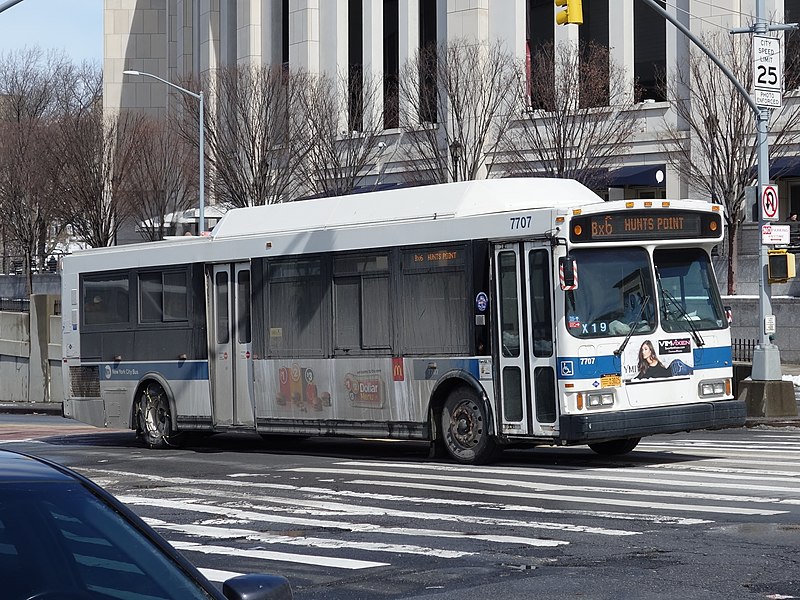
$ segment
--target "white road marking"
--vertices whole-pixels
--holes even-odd
[[[280,523],[313,527],[323,527],[341,529],[346,531],[376,533],[411,536],[451,538],[456,537],[503,543],[524,543],[528,545],[549,547],[567,544],[569,542],[543,539],[487,535],[474,535],[469,532],[457,532],[426,529],[390,528],[368,523],[354,523],[342,521],[307,519],[248,510],[243,510],[228,506],[216,506],[200,503],[192,499],[164,499],[134,496],[118,496],[125,504],[174,509],[190,512],[197,512],[205,514],[215,514],[257,522]]]
[[[294,554],[268,551],[256,549],[245,549],[211,545],[206,545],[190,542],[170,542],[177,549],[183,551],[196,552],[204,554],[252,558],[269,561],[296,563],[352,570],[357,570],[385,566],[389,566],[389,563],[374,562],[318,556],[305,554]]]
[[[561,514],[596,518],[651,522],[659,524],[694,525],[714,522],[702,519],[642,513],[630,513],[550,508],[536,506],[514,505],[505,504],[498,500],[490,503],[463,498],[451,499],[376,493],[305,486],[251,482],[229,482],[225,480],[203,480],[201,489],[194,489],[198,484],[197,479],[157,476],[96,469],[82,469],[83,473],[97,480],[97,473],[118,477],[137,477],[165,484],[174,484],[178,493],[191,493],[205,496],[216,493],[208,491],[213,487],[235,487],[250,490],[254,488],[294,491],[322,496],[368,499],[397,502],[401,501],[417,504],[433,504],[447,506],[469,506],[496,511],[513,511],[552,514]],[[449,492],[463,492],[471,497],[480,496],[529,498],[529,493],[517,493],[506,490],[491,491],[472,488],[467,489],[447,486],[440,489]],[[422,486],[409,486],[418,489],[429,489]],[[248,492],[247,497],[254,500],[252,493]],[[230,496],[231,492],[218,492]]]
[[[210,582],[221,583],[231,578],[242,575],[242,573],[214,569],[198,568],[198,569]]]
[[[696,493],[692,492],[676,492],[668,490],[634,490],[622,488],[609,488],[582,485],[578,487],[525,481],[480,478],[449,475],[447,479],[454,482],[507,487],[517,487],[538,490],[570,492],[578,489],[582,492],[592,492],[598,494],[640,495],[659,496],[729,502],[766,503],[780,504],[783,500],[779,498],[768,498]],[[717,512],[741,514],[781,514],[772,511],[766,512],[756,509],[746,509],[734,507],[714,507],[694,505],[673,505],[610,499],[606,503],[623,505],[646,506],[707,512]],[[430,475],[415,473],[398,473],[385,471],[350,469],[341,469],[335,470],[306,467],[290,469],[294,472],[325,472],[326,474],[337,473],[341,475],[414,479],[428,479]],[[574,496],[560,495],[549,497],[563,501],[578,501],[596,503],[600,502],[600,496]],[[385,485],[377,480],[371,480],[370,485]],[[652,480],[642,478],[642,482],[652,483]],[[530,496],[542,498],[541,493]],[[669,484],[673,482],[661,482]]]
[[[285,535],[269,534],[252,530],[224,528],[205,525],[190,524],[184,525],[172,524],[156,519],[144,518],[146,522],[154,528],[182,533],[190,536],[208,538],[217,540],[232,539],[243,539],[268,544],[282,544],[327,549],[343,549],[431,556],[439,558],[459,558],[476,554],[475,552],[445,550],[406,544],[394,544],[367,542],[359,542],[292,535]]]

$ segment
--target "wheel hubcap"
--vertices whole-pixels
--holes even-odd
[[[451,418],[452,422],[451,431],[454,440],[463,447],[468,448],[475,446],[479,441],[482,434],[480,411],[477,406],[470,402],[465,402],[458,405],[453,411]]]

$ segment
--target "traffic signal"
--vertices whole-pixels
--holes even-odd
[[[771,250],[768,250],[768,281],[770,284],[775,283],[785,283],[796,275],[794,254],[788,252],[784,249]]]
[[[558,25],[569,24],[577,24],[579,25],[583,23],[582,10],[582,0],[555,0],[555,5],[558,7],[565,7],[565,10],[561,10],[556,13],[556,21]]]

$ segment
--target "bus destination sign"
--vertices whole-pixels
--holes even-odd
[[[570,237],[573,242],[624,241],[670,239],[717,238],[721,231],[721,219],[719,215],[702,213],[646,210],[586,215],[573,218],[571,224]]]

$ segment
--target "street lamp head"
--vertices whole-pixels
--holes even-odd
[[[457,160],[460,156],[462,148],[462,144],[459,139],[455,139],[450,145],[450,150],[453,157]]]
[[[126,70],[122,72],[124,73],[122,74],[129,75],[133,75],[137,76],[141,74],[139,71],[133,70]]]

